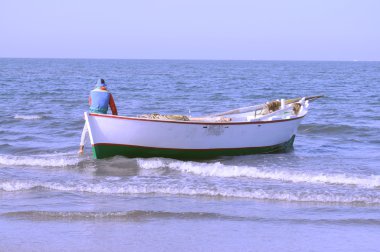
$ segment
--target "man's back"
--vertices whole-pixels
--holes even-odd
[[[106,85],[104,80],[103,79],[99,79],[96,85],[95,89],[90,92],[89,103],[90,107],[89,111],[92,113],[96,113],[107,114],[108,110],[108,106],[110,106],[113,115],[117,115],[117,109],[112,95],[107,89],[107,85]]]

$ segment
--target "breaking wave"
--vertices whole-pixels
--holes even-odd
[[[22,115],[16,114],[14,117],[14,119],[30,120],[38,120],[43,118],[43,116],[37,115]]]
[[[296,202],[342,203],[353,204],[380,204],[380,198],[377,192],[353,192],[341,193],[328,190],[313,190],[309,189],[297,190],[259,189],[243,187],[241,188],[221,186],[215,186],[209,187],[194,185],[187,185],[180,183],[166,183],[162,184],[154,183],[144,183],[132,184],[128,182],[121,182],[117,181],[107,182],[77,182],[73,181],[69,182],[53,182],[13,180],[0,182],[0,191],[5,191],[9,192],[14,191],[37,190],[51,190],[67,192],[77,192],[103,194],[130,194],[134,195],[155,194],[193,196],[218,197],[226,197],[243,198],[263,200],[272,200]]]
[[[229,177],[246,177],[258,179],[266,179],[277,180],[286,182],[301,183],[333,184],[347,185],[351,185],[369,188],[375,188],[380,187],[380,175],[374,175],[366,176],[341,174],[309,173],[294,172],[290,171],[273,169],[269,170],[264,170],[249,166],[240,166],[224,165],[220,162],[212,163],[207,163],[176,161],[170,161],[162,159],[138,159],[138,165],[144,169],[157,169],[166,167],[170,169],[202,176]]]
[[[81,160],[77,157],[72,157],[65,155],[53,154],[55,155],[35,156],[22,156],[4,155],[0,155],[0,165],[15,166],[33,166],[54,167],[62,167],[78,165]]]

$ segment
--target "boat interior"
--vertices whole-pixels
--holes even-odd
[[[286,100],[285,99],[277,100],[258,105],[240,108],[221,113],[198,117],[194,117],[182,115],[172,115],[150,114],[145,114],[137,117],[141,118],[157,120],[190,121],[197,122],[216,122],[220,123],[237,122],[271,121],[276,120],[285,120],[304,116],[307,112],[310,98],[301,98]]]

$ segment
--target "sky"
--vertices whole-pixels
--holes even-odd
[[[228,0],[81,0],[0,0],[0,57],[43,58],[108,58],[131,59],[217,59],[252,60],[380,60],[380,0]]]

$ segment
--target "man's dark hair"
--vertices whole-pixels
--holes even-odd
[[[105,84],[105,80],[103,79],[101,79],[101,84]]]

